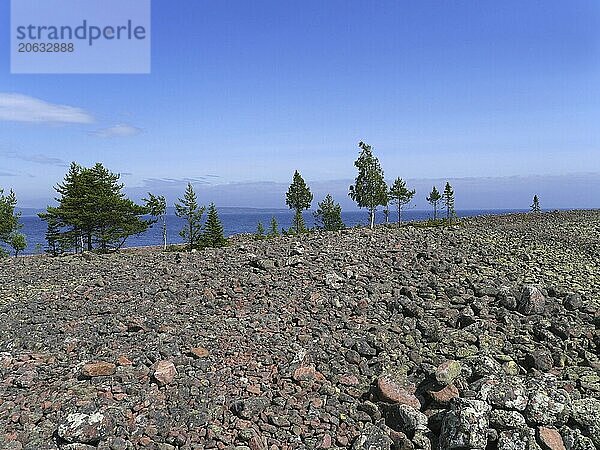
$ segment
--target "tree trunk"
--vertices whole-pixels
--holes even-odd
[[[370,209],[370,229],[373,229],[374,227],[375,211],[374,209]]]
[[[167,248],[167,233],[166,220],[166,216],[163,216],[163,250],[166,250]]]
[[[398,212],[397,210],[398,216],[398,228],[402,227],[401,226],[401,208],[399,204],[398,208]]]

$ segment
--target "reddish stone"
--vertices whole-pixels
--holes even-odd
[[[267,448],[262,439],[260,436],[255,435],[249,440],[248,445],[249,446],[251,450],[267,450]]]
[[[325,434],[322,439],[320,444],[320,448],[323,448],[327,449],[331,447],[332,443],[332,439],[330,435],[329,434]]]
[[[340,382],[342,385],[349,386],[355,386],[359,384],[359,381],[357,377],[353,375],[345,375],[347,376],[343,376],[340,378]]]
[[[83,366],[81,370],[81,374],[86,377],[90,377],[109,376],[114,374],[116,369],[116,365],[112,363],[101,361],[96,362],[88,363]]]
[[[122,355],[118,357],[117,361],[120,366],[132,366],[133,364],[133,362],[123,355]]]
[[[402,385],[388,377],[383,376],[378,378],[377,385],[378,392],[382,400],[392,403],[399,403],[414,407],[416,409],[420,409],[421,405],[414,393],[414,386],[410,385]]]
[[[442,389],[438,391],[427,391],[433,400],[441,404],[445,404],[449,403],[451,399],[459,396],[459,389],[453,384],[451,384],[446,386]]]
[[[246,390],[250,393],[257,395],[261,395],[261,391],[260,386],[256,385],[248,385],[246,388]]]
[[[293,374],[293,379],[296,381],[307,381],[315,378],[316,374],[316,371],[314,367],[308,366],[301,366],[296,369]]]
[[[167,385],[171,383],[177,373],[176,369],[173,363],[165,360],[161,360],[156,364],[153,376],[157,382],[161,385]]]
[[[203,358],[209,356],[209,352],[206,348],[200,347],[196,347],[198,348],[192,348],[190,351],[191,354],[198,358]]]
[[[543,427],[538,427],[538,437],[540,442],[545,450],[566,450],[561,436],[557,430],[553,428]]]

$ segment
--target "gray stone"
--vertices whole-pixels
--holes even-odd
[[[352,446],[352,450],[389,450],[393,442],[382,429],[368,422],[361,434],[357,437]]]
[[[532,392],[525,412],[525,416],[528,422],[540,425],[553,425],[560,426],[568,420],[570,411],[570,397],[566,391],[562,389],[553,389],[549,388],[536,390]]]
[[[511,377],[509,376],[499,380],[494,379],[486,381],[481,387],[480,392],[481,398],[490,402],[496,408],[511,410],[524,411],[528,402],[528,397],[525,385],[521,378],[515,376]]]
[[[574,400],[571,405],[572,411],[572,416],[573,420],[583,427],[584,427],[594,444],[598,447],[600,447],[600,400],[592,398],[585,398],[578,400]]]
[[[488,416],[491,408],[485,401],[456,398],[450,402],[450,409],[445,415],[442,426],[439,444],[441,449],[485,449],[487,442],[487,434],[489,423]]]
[[[397,431],[401,431],[408,434],[411,434],[418,430],[427,430],[428,419],[426,415],[411,406],[403,404],[396,404],[385,407],[385,411],[386,423],[392,428]]]
[[[490,414],[490,427],[500,430],[516,429],[525,427],[526,425],[525,419],[522,414],[517,411],[493,410]]]
[[[58,425],[58,436],[69,443],[80,443],[89,444],[96,443],[107,436],[109,428],[108,419],[102,414],[98,412],[93,414],[71,413]]]
[[[545,311],[545,298],[541,291],[537,287],[533,286],[524,286],[521,293],[521,296],[518,307],[518,311],[523,314],[528,315],[543,314]]]

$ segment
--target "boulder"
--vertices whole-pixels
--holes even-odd
[[[536,286],[524,286],[522,290],[520,300],[518,306],[518,311],[526,315],[531,315],[542,314],[545,312],[546,300],[542,292]]]
[[[368,422],[361,433],[356,439],[352,445],[352,450],[389,450],[393,442],[387,434],[380,428]]]
[[[59,424],[57,433],[60,438],[69,443],[75,443],[92,444],[97,443],[108,435],[109,428],[109,422],[105,415],[98,412],[93,414],[73,413],[66,416]]]
[[[450,402],[450,409],[445,415],[442,425],[439,441],[440,448],[449,450],[454,449],[463,449],[467,448],[481,450],[485,449],[487,445],[487,435],[489,423],[489,415],[491,408],[486,402],[479,400],[456,398]]]

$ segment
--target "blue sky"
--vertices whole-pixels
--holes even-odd
[[[181,1],[152,0],[152,73],[148,75],[10,75],[8,32],[0,36],[0,41],[0,114],[0,186],[16,190],[22,206],[44,206],[53,195],[52,186],[64,176],[64,164],[74,160],[85,165],[99,161],[120,174],[133,197],[149,190],[175,198],[188,180],[194,180],[205,200],[228,206],[285,207],[282,193],[296,168],[316,187],[319,195],[331,189],[344,206],[350,205],[345,189],[355,174],[353,164],[359,139],[373,145],[389,180],[401,175],[419,187],[454,179],[465,191],[457,191],[457,208],[527,207],[534,192],[539,194],[547,207],[600,207],[596,192],[600,182],[600,6],[597,1],[340,1]],[[10,14],[8,2],[0,3],[0,29],[9,29]],[[416,206],[425,208],[425,190],[417,194]]]

